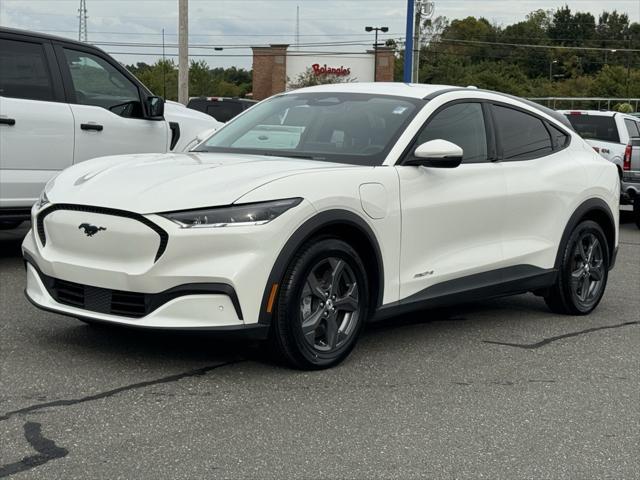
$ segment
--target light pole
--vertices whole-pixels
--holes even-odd
[[[378,34],[381,30],[381,32],[385,33],[389,31],[389,27],[375,27],[367,26],[364,31],[368,32],[375,31],[374,55],[374,82],[378,81],[377,80],[377,65],[378,43]]]
[[[626,90],[626,94],[627,98],[630,98],[630,84],[631,62],[631,55],[632,37],[631,33],[627,28],[625,36],[628,42],[627,49],[628,47],[627,54],[627,67]]]
[[[549,81],[551,82],[553,79],[553,65],[558,63],[558,60],[552,60],[551,62],[550,60],[549,75]]]

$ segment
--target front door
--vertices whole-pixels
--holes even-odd
[[[400,180],[402,220],[400,273],[400,300],[417,299],[426,294],[426,290],[444,282],[500,268],[503,259],[502,244],[502,229],[504,202],[506,187],[500,164],[492,162],[494,142],[485,125],[485,106],[481,102],[469,100],[447,104],[435,112],[427,121],[411,147],[409,156],[419,144],[440,138],[454,143],[464,149],[463,163],[456,168],[447,169],[396,165]]]
[[[65,74],[72,90],[70,95],[73,99],[71,104],[75,125],[75,151],[74,162],[78,162],[100,156],[123,154],[168,152],[169,135],[167,122],[143,119],[141,96],[138,86],[129,79],[105,58],[85,51],[58,46],[57,53],[66,67]]]

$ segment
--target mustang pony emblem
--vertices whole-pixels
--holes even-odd
[[[88,223],[83,223],[77,227],[79,228],[77,229],[84,229],[84,232],[86,236],[91,237],[93,236],[100,231],[102,231],[106,230],[106,228],[101,226],[99,227],[92,225]]]

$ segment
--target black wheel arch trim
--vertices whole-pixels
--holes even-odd
[[[347,225],[357,228],[368,240],[374,252],[376,262],[378,279],[376,303],[376,309],[381,305],[384,293],[384,269],[383,260],[379,244],[373,231],[366,221],[357,214],[347,210],[339,209],[333,209],[318,213],[306,221],[291,235],[280,252],[273,266],[264,290],[260,307],[258,324],[270,325],[272,316],[266,308],[273,283],[282,285],[282,280],[292,257],[303,244],[321,230],[334,225]]]
[[[614,217],[607,203],[603,200],[599,198],[591,198],[579,205],[570,217],[563,232],[559,245],[554,265],[554,268],[559,270],[561,266],[563,253],[565,245],[574,229],[586,215],[592,212],[597,212],[605,214],[609,222],[615,239],[615,224]],[[613,243],[607,246],[607,250],[609,261],[609,271],[614,267],[617,250],[617,246]],[[606,238],[606,230],[605,232],[605,238],[609,244],[609,238]]]

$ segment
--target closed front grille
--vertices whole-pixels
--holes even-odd
[[[47,242],[47,238],[44,220],[51,213],[61,210],[75,211],[110,215],[135,220],[147,226],[158,234],[160,242],[155,257],[154,261],[156,261],[162,256],[166,249],[168,244],[168,235],[165,230],[142,215],[131,212],[109,208],[70,204],[54,204],[42,210],[38,215],[35,228],[43,247]]]
[[[147,294],[114,290],[84,285],[53,278],[49,288],[50,293],[59,303],[101,313],[136,318],[144,317],[148,312]]]

